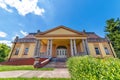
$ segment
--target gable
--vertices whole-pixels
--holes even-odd
[[[73,37],[77,36],[81,37],[79,36],[85,36],[86,38],[86,34],[81,32],[76,31],[64,26],[58,26],[58,27],[51,29],[41,33],[36,34],[35,36],[38,37],[54,37],[52,36],[56,37],[60,36],[58,37],[62,36],[60,37],[64,36],[69,36],[70,37],[75,36]]]
[[[74,35],[78,33],[72,32],[72,31],[61,28],[58,29],[54,30],[50,32],[46,33],[46,35],[55,35],[53,34],[58,35],[64,35],[62,34],[69,35]]]

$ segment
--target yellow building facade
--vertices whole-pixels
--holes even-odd
[[[116,57],[116,55],[112,46],[109,40],[105,38],[102,38],[93,32],[89,32],[81,31],[83,32],[76,31],[67,27],[63,26],[58,26],[58,27],[48,30],[44,32],[37,31],[39,32],[35,33],[30,33],[26,36],[23,38],[18,38],[17,36],[15,40],[14,40],[11,52],[9,56],[9,60],[14,59],[31,58],[39,57],[42,58],[46,58],[50,57],[55,58],[67,58],[75,56],[90,55],[96,57],[102,57],[100,58],[109,57]]]

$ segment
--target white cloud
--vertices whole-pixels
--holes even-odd
[[[6,37],[8,35],[4,32],[0,31],[0,37]]]
[[[12,46],[12,45],[11,41],[5,40],[0,40],[0,43],[3,43],[9,45],[7,46]]]
[[[10,9],[8,9],[7,5],[2,1],[4,0],[0,0],[0,7],[4,9],[9,12],[14,12]]]
[[[4,9],[9,12],[13,12],[12,11],[11,9],[8,9],[8,6],[12,8],[15,8],[18,12],[20,15],[25,16],[26,14],[33,13],[36,15],[38,15],[42,16],[42,14],[46,11],[42,8],[41,8],[37,5],[38,1],[39,0],[0,0],[0,7]]]
[[[23,31],[24,30],[20,30],[20,34],[21,32],[24,36],[28,35],[28,33]]]

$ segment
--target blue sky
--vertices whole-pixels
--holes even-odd
[[[120,17],[120,0],[0,0],[0,43],[6,43],[9,45],[11,45],[11,40],[12,42],[16,35],[17,36],[22,37],[24,36],[30,32],[36,32],[39,28],[39,30],[44,31],[53,28],[57,26],[62,25],[69,27],[75,30],[81,31],[84,29],[89,32],[94,32],[103,37],[104,37],[105,33],[104,34],[105,24],[106,26],[105,21],[111,18],[116,18]]]

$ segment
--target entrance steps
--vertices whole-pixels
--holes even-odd
[[[46,65],[43,67],[50,68],[66,68],[67,67],[66,64],[67,59],[65,58],[52,58],[50,62]]]

